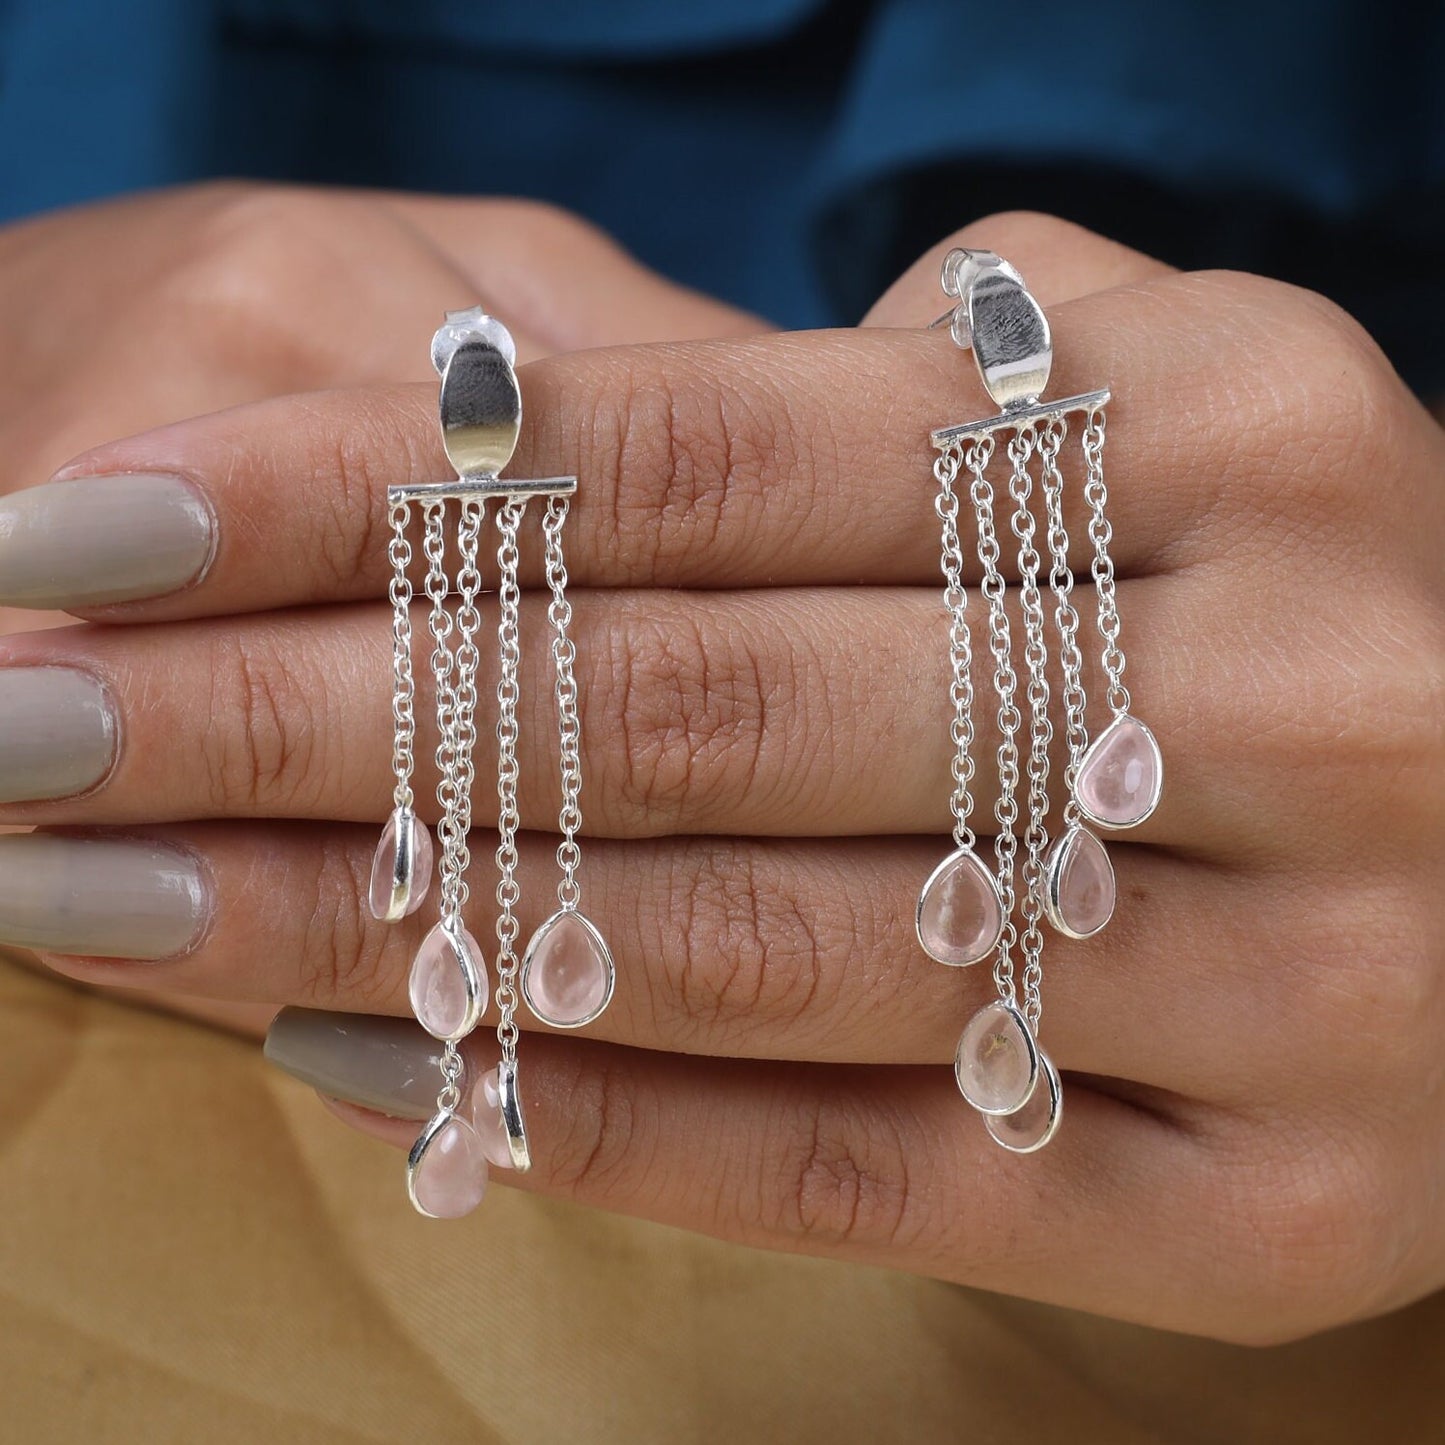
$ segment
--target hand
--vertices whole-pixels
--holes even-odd
[[[764,329],[756,319],[666,281],[637,264],[592,225],[550,206],[527,201],[456,199],[229,182],[183,188],[63,211],[0,229],[0,383],[8,402],[0,418],[0,494],[28,485],[86,446],[222,407],[286,393],[428,377],[427,338],[443,310],[476,304],[505,306],[523,360],[598,345],[736,334]],[[150,506],[137,514],[135,489],[46,518],[27,517],[22,548],[0,546],[0,634],[36,627],[35,613],[3,606],[75,605],[75,580],[86,573],[91,600],[183,586],[206,559],[206,538],[186,542],[195,502],[138,484]],[[262,1030],[274,1010],[189,999],[173,992],[150,1001],[240,1027]],[[140,547],[94,556],[94,543],[129,525],[141,529]],[[14,528],[13,515],[0,500],[0,535]],[[51,579],[69,571],[58,594]]]
[[[1167,755],[1168,788],[1153,819],[1112,846],[1122,899],[1114,925],[1090,942],[1048,941],[1043,1042],[1067,1075],[1063,1130],[1041,1155],[1003,1156],[957,1094],[948,1066],[962,1023],[993,989],[986,968],[958,974],[923,957],[912,935],[913,902],[948,829],[947,636],[939,589],[929,429],[987,411],[968,356],[916,325],[935,314],[938,249],[885,296],[864,330],[607,350],[540,361],[524,370],[526,424],[514,474],[581,477],[569,533],[584,736],[584,901],[617,955],[618,994],[588,1039],[531,1036],[522,1044],[534,1171],[494,1179],[757,1244],[835,1254],[1230,1340],[1276,1341],[1403,1304],[1445,1279],[1440,1051],[1445,1005],[1440,859],[1445,848],[1445,440],[1358,327],[1318,297],[1246,275],[1181,275],[1058,222],[1005,216],[950,239],[1007,255],[1053,312],[1056,394],[1112,386],[1108,463],[1130,688]],[[114,770],[84,798],[9,808],[12,821],[88,829],[0,840],[0,935],[30,944],[67,976],[378,1016],[406,1014],[406,973],[426,920],[374,925],[363,903],[371,852],[390,803],[390,678],[383,485],[444,475],[432,383],[269,401],[91,451],[64,473],[180,472],[203,491],[218,526],[214,563],[188,591],[107,611],[109,624],[6,641],[7,667],[77,668],[102,681],[121,739]],[[399,1024],[382,1051],[350,1017],[351,1053],[313,1013],[289,1031],[290,1066],[395,1114],[426,1108],[403,1084],[430,1044]],[[543,599],[524,602],[523,816],[531,829],[553,825],[557,771]],[[524,929],[538,921],[555,884],[551,839],[523,838]],[[352,1123],[405,1145],[417,1126],[347,1106]],[[489,889],[474,885],[471,929],[490,935]],[[979,758],[991,757],[991,709],[978,708]],[[977,817],[990,817],[989,767],[979,767]]]

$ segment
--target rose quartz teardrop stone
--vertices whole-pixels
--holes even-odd
[[[427,1214],[439,1218],[458,1218],[470,1212],[480,1203],[487,1185],[488,1165],[481,1141],[472,1126],[454,1114],[436,1132],[412,1167],[411,1191],[417,1206]]]
[[[542,925],[527,948],[522,987],[529,1006],[541,1021],[561,1027],[576,1027],[594,1018],[608,1002],[612,985],[612,968],[605,946],[595,928],[573,909],[559,913]]]
[[[991,872],[971,849],[960,849],[942,863],[926,884],[917,909],[917,933],[923,949],[935,960],[953,966],[969,966],[987,957],[998,943],[1004,924],[1002,902]]]
[[[399,809],[391,815],[383,832],[374,856],[369,889],[369,903],[372,916],[380,920],[393,921],[415,912],[421,905],[429,889],[433,862],[433,847],[430,832],[414,815]],[[411,862],[409,875],[398,889],[397,858],[401,826],[410,828]]]
[[[1109,922],[1116,904],[1116,882],[1112,864],[1103,843],[1085,828],[1076,827],[1069,830],[1059,844],[1059,854],[1050,862],[1050,920],[1063,931],[1075,937],[1084,938],[1095,934]]]
[[[476,940],[466,929],[451,930],[439,922],[426,936],[413,962],[409,983],[410,1000],[415,1017],[435,1038],[456,1039],[468,1033],[486,1007],[488,994],[487,973]]]
[[[494,1066],[479,1079],[473,1095],[473,1125],[485,1158],[492,1167],[511,1169],[513,1164],[506,1128],[502,1118],[498,1071]]]
[[[1007,1115],[985,1117],[986,1128],[995,1141],[1014,1153],[1032,1153],[1046,1145],[1057,1131],[1062,1112],[1062,1091],[1059,1077],[1051,1062],[1041,1052],[1040,1057],[1041,1075],[1035,1089],[1021,1108]]]
[[[957,1050],[954,1068],[958,1085],[968,1102],[984,1113],[1001,1114],[1020,1108],[1029,1098],[1038,1076],[1038,1055],[1020,1013],[1000,1000],[979,1010],[966,1025]]]
[[[1144,820],[1155,810],[1162,788],[1162,756],[1150,729],[1126,713],[1112,722],[1087,750],[1078,767],[1074,794],[1082,810],[1092,821],[1109,828],[1129,828]]]

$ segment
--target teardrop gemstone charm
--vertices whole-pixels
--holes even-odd
[[[1067,829],[1052,847],[1045,861],[1044,907],[1047,918],[1055,929],[1071,938],[1085,939],[1099,932],[1111,919],[1116,904],[1116,882],[1112,864],[1103,843],[1085,828],[1076,824]]]
[[[1052,1061],[1040,1050],[1042,1077],[1027,1102],[1019,1109],[1010,1114],[1001,1116],[985,1116],[985,1126],[993,1139],[1010,1152],[1028,1154],[1043,1148],[1055,1136],[1061,1120],[1063,1103],[1061,1081]]]
[[[970,966],[989,956],[996,946],[1004,928],[1004,911],[995,876],[971,848],[961,848],[945,858],[929,878],[920,895],[916,912],[916,932],[922,948],[933,959],[951,966]]]
[[[1163,764],[1159,747],[1150,729],[1127,713],[1119,715],[1088,748],[1079,764],[1074,785],[1074,798],[1085,817],[1100,827],[1115,829],[1131,828],[1147,819],[1155,810],[1162,792]]]
[[[409,982],[410,1001],[416,1018],[436,1039],[456,1041],[470,1032],[486,1009],[488,994],[487,974],[477,942],[466,929],[458,927],[454,930],[442,921],[428,932],[413,962]]]
[[[419,1212],[433,1218],[459,1218],[470,1212],[481,1202],[488,1180],[488,1167],[481,1141],[472,1126],[460,1116],[447,1110],[433,1117],[413,1146],[408,1159],[408,1190],[412,1203]]]
[[[369,889],[369,905],[372,916],[381,921],[394,922],[416,911],[425,899],[430,883],[433,861],[433,850],[430,832],[409,808],[398,807],[392,814],[383,832],[374,856]]]
[[[530,1155],[517,1085],[516,1064],[514,1059],[488,1071],[479,1079],[472,1097],[472,1121],[483,1151],[491,1167],[526,1172],[530,1167]]]
[[[562,909],[544,922],[532,937],[524,953],[520,974],[521,990],[529,1008],[544,1023],[561,1028],[578,1028],[595,1020],[611,1000],[616,975],[610,952],[597,927],[575,909]]]
[[[1000,999],[978,1011],[965,1026],[956,1054],[955,1073],[959,1089],[970,1104],[984,1114],[1001,1115],[1020,1109],[1033,1093],[1039,1072],[1039,1054],[1024,1016],[1017,1008]]]

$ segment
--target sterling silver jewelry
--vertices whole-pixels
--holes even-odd
[[[369,902],[376,918],[394,922],[420,909],[429,889],[433,842],[415,812],[412,785],[415,743],[409,528],[414,507],[420,510],[437,731],[439,916],[413,961],[408,988],[415,1017],[444,1046],[436,1110],[410,1151],[407,1176],[410,1201],[424,1215],[451,1218],[470,1212],[484,1194],[489,1164],[524,1171],[531,1164],[518,1076],[518,978],[531,1006],[547,1021],[573,1027],[596,1017],[612,994],[612,961],[597,929],[578,912],[580,733],[561,535],[576,478],[520,480],[499,475],[510,462],[520,433],[521,405],[512,336],[499,322],[477,309],[450,313],[432,340],[431,359],[441,378],[439,409],[444,446],[456,480],[389,487],[393,623],[394,809],[374,856]],[[545,539],[563,775],[560,911],[540,929],[518,964],[518,714],[521,664],[519,534],[527,504],[534,497],[546,498]],[[497,687],[498,795],[496,1000],[501,1061],[468,1091],[459,1043],[476,1027],[488,1005],[488,973],[480,945],[464,925],[477,725],[482,537],[488,501],[496,501],[499,681]],[[533,999],[542,999],[585,1016],[548,1018]],[[455,586],[447,574],[449,549],[457,560]]]
[[[917,907],[917,936],[929,956],[956,967],[992,958],[996,998],[969,1019],[954,1059],[957,1084],[1000,1146],[1017,1153],[1034,1153],[1054,1137],[1063,1112],[1059,1073],[1037,1043],[1042,1011],[1043,919],[1069,938],[1088,938],[1107,925],[1115,907],[1115,877],[1104,845],[1088,826],[1122,830],[1151,815],[1162,793],[1162,758],[1152,732],[1129,713],[1103,469],[1105,389],[1042,403],[1053,357],[1049,323],[1016,270],[992,252],[956,249],[943,262],[942,289],[957,302],[933,326],[949,325],[955,344],[971,351],[998,415],[933,431],[946,609],[950,620],[954,849],[926,882]],[[976,525],[981,594],[987,606],[999,735],[994,869],[982,862],[969,823],[973,692],[957,485],[964,474]],[[1093,576],[1112,720],[1090,744],[1061,461],[1071,416],[1081,416]],[[1017,545],[1028,752],[1020,764],[1020,736],[1025,727],[1000,558],[995,490],[987,472],[1001,445],[1009,461],[1009,529]],[[1051,842],[1048,831],[1050,755],[1054,738],[1040,535],[1047,553],[1067,755],[1061,830]],[[1027,810],[1019,862],[1019,788],[1023,783]]]

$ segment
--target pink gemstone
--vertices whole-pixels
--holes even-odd
[[[971,965],[987,957],[998,943],[1004,924],[1002,903],[993,875],[971,849],[960,849],[945,860],[930,877],[920,897],[916,917],[917,935],[924,950],[935,960],[953,966]]]
[[[1155,810],[1162,788],[1162,756],[1150,729],[1126,713],[1112,722],[1087,750],[1079,765],[1074,790],[1079,807],[1091,821],[1108,828],[1129,828],[1143,821]]]
[[[484,1194],[488,1178],[488,1166],[481,1142],[471,1125],[454,1114],[439,1125],[426,1141],[414,1150],[409,1166],[411,1195],[416,1207],[426,1214],[439,1218],[459,1218],[478,1206]]]
[[[385,921],[395,921],[416,911],[425,899],[429,887],[433,862],[433,847],[429,830],[409,810],[397,809],[391,816],[383,832],[374,856],[369,891],[369,904],[373,917]],[[408,865],[398,877],[398,845],[403,825],[407,827],[411,845]]]
[[[511,1170],[513,1163],[507,1132],[502,1118],[498,1071],[495,1066],[480,1078],[474,1091],[472,1104],[474,1128],[484,1155],[491,1166]]]
[[[1085,828],[1074,826],[1055,844],[1046,866],[1047,889],[1046,911],[1050,921],[1057,929],[1074,938],[1087,938],[1100,931],[1112,917],[1116,901],[1116,883],[1112,864],[1103,843]]]
[[[576,1027],[593,1020],[609,1002],[613,985],[613,966],[605,943],[592,923],[574,910],[565,910],[554,915],[539,928],[527,947],[522,970],[522,989],[530,1009],[543,1022],[559,1027]]]
[[[1023,1106],[1011,1114],[1000,1116],[985,1116],[985,1126],[996,1142],[1015,1153],[1032,1153],[1046,1145],[1057,1131],[1062,1113],[1062,1091],[1059,1077],[1051,1061],[1040,1053],[1041,1079]]]
[[[1024,1105],[1034,1087],[1038,1072],[1038,1054],[1021,1014],[1006,1003],[998,1001],[979,1010],[966,1025],[958,1047],[954,1070],[960,1091],[971,1105],[987,1114],[1008,1113]]]
[[[409,981],[410,1003],[417,1019],[435,1038],[456,1040],[471,1030],[486,1007],[488,994],[487,974],[476,940],[463,928],[454,933],[440,922],[427,933],[413,963]]]

